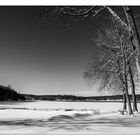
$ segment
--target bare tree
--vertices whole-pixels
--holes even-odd
[[[137,71],[139,71],[140,73],[140,54],[139,56],[140,44],[139,37],[136,26],[134,17],[130,7],[126,6],[122,6],[123,9],[127,20],[127,22],[122,20],[122,18],[109,6],[86,6],[88,7],[81,6],[77,6],[73,7],[65,6],[57,7],[57,6],[54,8],[50,7],[49,9],[46,9],[46,7],[40,7],[42,8],[42,12],[41,14],[43,18],[46,22],[50,21],[50,23],[58,21],[58,20],[66,26],[67,28],[73,25],[76,21],[81,20],[85,20],[88,18],[94,17],[95,16],[104,9],[108,10],[108,11],[117,22],[119,23],[123,30],[124,30],[129,34],[128,36],[127,45],[124,41],[123,37],[120,35],[118,40],[115,41],[119,41],[119,45],[112,49],[114,50],[118,49],[117,47],[119,46],[122,61],[118,63],[116,63],[120,65],[120,70],[117,75],[121,75],[123,76],[119,76],[119,79],[121,79],[121,83],[123,83],[123,90],[126,96],[127,100],[127,101],[130,105],[129,106],[129,112],[131,115],[131,107],[130,109],[131,104],[129,102],[128,86],[129,88],[128,82],[130,78],[130,80],[132,89],[133,101],[133,110],[137,111],[136,101],[135,90],[134,78],[134,74],[132,71],[132,63],[129,61],[132,57],[136,59],[134,61],[137,67]],[[105,64],[107,68],[105,74],[101,76],[104,79],[108,79],[108,81],[112,81],[115,79],[111,77],[110,78],[111,73],[115,72],[116,68],[118,68],[118,65],[116,65],[112,62],[117,62],[113,59],[114,57],[111,53],[110,55],[109,53],[110,57],[109,64],[111,61],[111,65]],[[104,55],[104,61],[99,62],[102,64],[105,60],[109,59],[108,57]],[[101,82],[102,87],[107,87],[104,82]],[[114,86],[113,82],[107,85],[109,86]],[[111,68],[110,72],[107,69],[108,69]],[[119,60],[118,56],[116,60]],[[128,72],[129,74],[131,76],[128,76]],[[114,73],[114,78],[116,75]],[[116,82],[118,81],[114,81],[114,83]],[[110,82],[105,82],[107,83],[109,83]],[[125,109],[125,104],[124,107]]]
[[[130,73],[130,78],[132,86],[133,104],[133,110],[136,111],[137,109],[135,92],[135,88],[134,79],[132,73],[131,65],[129,61],[133,58],[134,58],[134,53],[130,42],[129,35],[128,31],[124,30],[124,28],[117,23],[113,21],[114,25],[113,23],[108,29],[106,29],[104,34],[100,33],[99,33],[97,38],[95,39],[97,47],[94,46],[93,49],[100,52],[100,56],[94,53],[94,57],[92,57],[92,63],[89,64],[89,68],[87,72],[85,73],[85,77],[92,80],[93,79],[100,81],[100,90],[107,88],[110,90],[114,90],[116,92],[121,92],[124,96],[124,108],[122,109],[126,110],[126,99],[128,104],[128,109],[129,115],[133,114],[130,101],[129,94],[129,84],[128,86],[129,75]],[[134,71],[133,74],[135,74]],[[101,48],[98,47],[100,46]]]

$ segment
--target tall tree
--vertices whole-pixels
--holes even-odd
[[[107,88],[110,90],[114,90],[115,92],[120,90],[121,93],[124,94],[124,110],[126,110],[126,104],[125,99],[127,99],[128,107],[128,111],[130,115],[133,114],[132,111],[129,95],[128,76],[128,67],[128,62],[133,56],[132,50],[129,39],[129,35],[128,31],[124,30],[124,28],[119,24],[113,20],[113,24],[106,29],[105,28],[104,34],[100,32],[98,36],[95,40],[98,47],[95,46],[93,48],[94,52],[95,50],[97,51],[98,50],[100,55],[99,55],[95,52],[93,55],[91,64],[89,64],[89,68],[87,72],[85,73],[85,77],[92,80],[93,79],[100,81],[100,88],[101,90]],[[101,48],[99,48],[100,45]],[[129,65],[130,67],[130,62]],[[132,78],[134,77],[129,77]]]
[[[106,9],[112,16],[122,27],[122,28],[128,32],[129,32],[129,41],[127,41],[131,44],[127,45],[124,46],[128,48],[126,49],[130,49],[131,46],[132,50],[133,48],[132,53],[126,53],[125,49],[124,50],[123,40],[121,40],[122,45],[120,45],[122,50],[121,52],[123,57],[122,58],[123,66],[123,74],[122,72],[123,78],[122,83],[125,83],[125,94],[128,94],[126,90],[126,88],[127,90],[129,85],[127,84],[128,80],[128,72],[130,75],[131,83],[132,87],[133,99],[133,103],[136,104],[135,90],[134,82],[133,77],[134,77],[131,70],[132,70],[131,63],[129,62],[128,64],[129,57],[135,56],[135,60],[134,62],[136,63],[137,69],[140,73],[140,59],[139,55],[140,45],[139,37],[136,26],[134,17],[130,7],[126,6],[122,6],[123,9],[126,17],[127,21],[123,21],[120,15],[119,15],[114,11],[112,7],[108,6],[86,6],[88,7],[81,6],[71,7],[67,6],[63,7],[65,6],[58,7],[56,6],[55,8],[53,7],[46,9],[46,7],[40,7],[42,8],[42,12],[41,14],[43,18],[46,21],[55,22],[55,23],[59,21],[59,22],[67,27],[67,28],[73,25],[74,25],[75,22],[79,20],[85,20],[88,18],[94,17],[95,16],[104,9]],[[135,105],[135,109],[133,108],[135,110],[137,110]]]

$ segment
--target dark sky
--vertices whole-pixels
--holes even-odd
[[[16,90],[20,92],[32,94],[47,94],[60,92],[66,92],[95,91],[95,88],[89,88],[86,82],[83,78],[83,72],[85,71],[85,67],[88,60],[88,56],[90,51],[90,33],[94,33],[101,23],[102,25],[104,20],[101,20],[101,15],[96,17],[96,22],[88,20],[83,22],[79,22],[73,27],[69,30],[64,29],[59,25],[51,25],[49,26],[44,23],[38,13],[39,11],[39,7],[0,7],[0,84],[5,85],[11,85]],[[93,95],[93,93],[89,93],[91,94],[86,95]]]

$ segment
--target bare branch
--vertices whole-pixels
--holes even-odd
[[[71,16],[85,17],[87,17],[91,15],[94,16],[98,13],[103,9],[104,9],[104,6],[93,6],[91,7],[85,11],[86,10],[78,10],[75,12],[70,12],[66,11],[68,10],[68,6],[67,8],[63,7],[65,8],[61,8],[61,12],[64,14]]]
[[[124,26],[127,31],[131,31],[131,30],[127,24],[114,12],[111,8],[107,6],[106,8],[107,8],[109,12],[113,15],[114,18],[120,22],[122,26]]]

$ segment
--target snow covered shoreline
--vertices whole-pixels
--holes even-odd
[[[140,114],[138,113],[133,116],[135,117],[130,117],[127,115],[121,115],[119,111],[122,107],[122,103],[88,103],[86,104],[81,102],[76,104],[71,103],[55,102],[31,102],[29,103],[14,104],[8,105],[4,105],[0,104],[0,134],[140,134]],[[140,108],[140,104],[138,104],[139,109]],[[12,107],[16,107],[13,110]],[[5,109],[1,108],[5,107]]]

